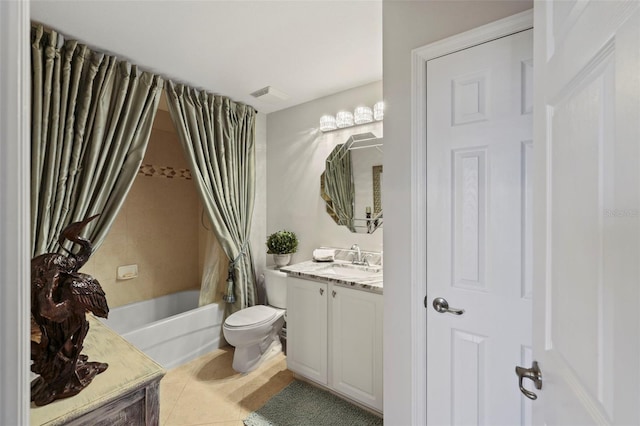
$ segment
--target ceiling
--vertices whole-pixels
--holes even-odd
[[[382,2],[362,0],[344,1],[333,0],[315,1],[247,1],[241,0],[219,1],[95,1],[31,0],[31,19],[49,26],[92,47],[114,54],[166,77],[252,105],[261,112],[268,113],[382,79]],[[272,86],[290,96],[286,100],[273,103],[251,97],[251,93],[266,86]]]

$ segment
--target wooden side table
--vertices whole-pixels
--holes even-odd
[[[85,340],[83,354],[89,356],[89,360],[109,363],[108,369],[94,378],[93,382],[79,394],[69,398],[55,401],[43,407],[37,407],[32,403],[30,414],[32,425],[93,425],[98,426],[141,425],[154,426],[159,424],[159,383],[165,372],[162,367],[119,335],[89,314],[90,330]]]

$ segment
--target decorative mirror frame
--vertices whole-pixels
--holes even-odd
[[[351,232],[372,233],[381,226],[383,222],[381,184],[383,165],[373,165],[372,173],[373,213],[368,207],[366,217],[355,217],[347,219],[341,218],[337,212],[328,187],[329,185],[326,181],[327,173],[327,169],[321,174],[320,181],[320,185],[321,189],[320,194],[326,205],[326,211],[333,220],[339,225],[346,226]],[[375,148],[381,151],[382,139],[370,132],[352,135],[344,144],[337,145],[328,156],[327,161],[340,161],[353,150],[368,148]]]

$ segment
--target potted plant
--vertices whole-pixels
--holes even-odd
[[[268,254],[273,254],[275,263],[278,268],[284,266],[288,265],[291,259],[291,254],[297,251],[298,241],[296,234],[293,232],[285,230],[281,230],[269,235],[266,242],[268,249]]]

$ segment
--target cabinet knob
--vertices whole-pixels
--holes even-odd
[[[332,293],[333,298],[335,298],[337,293],[335,292],[337,291],[333,290]]]
[[[323,295],[324,293],[324,289],[322,288],[319,289],[320,295]]]

